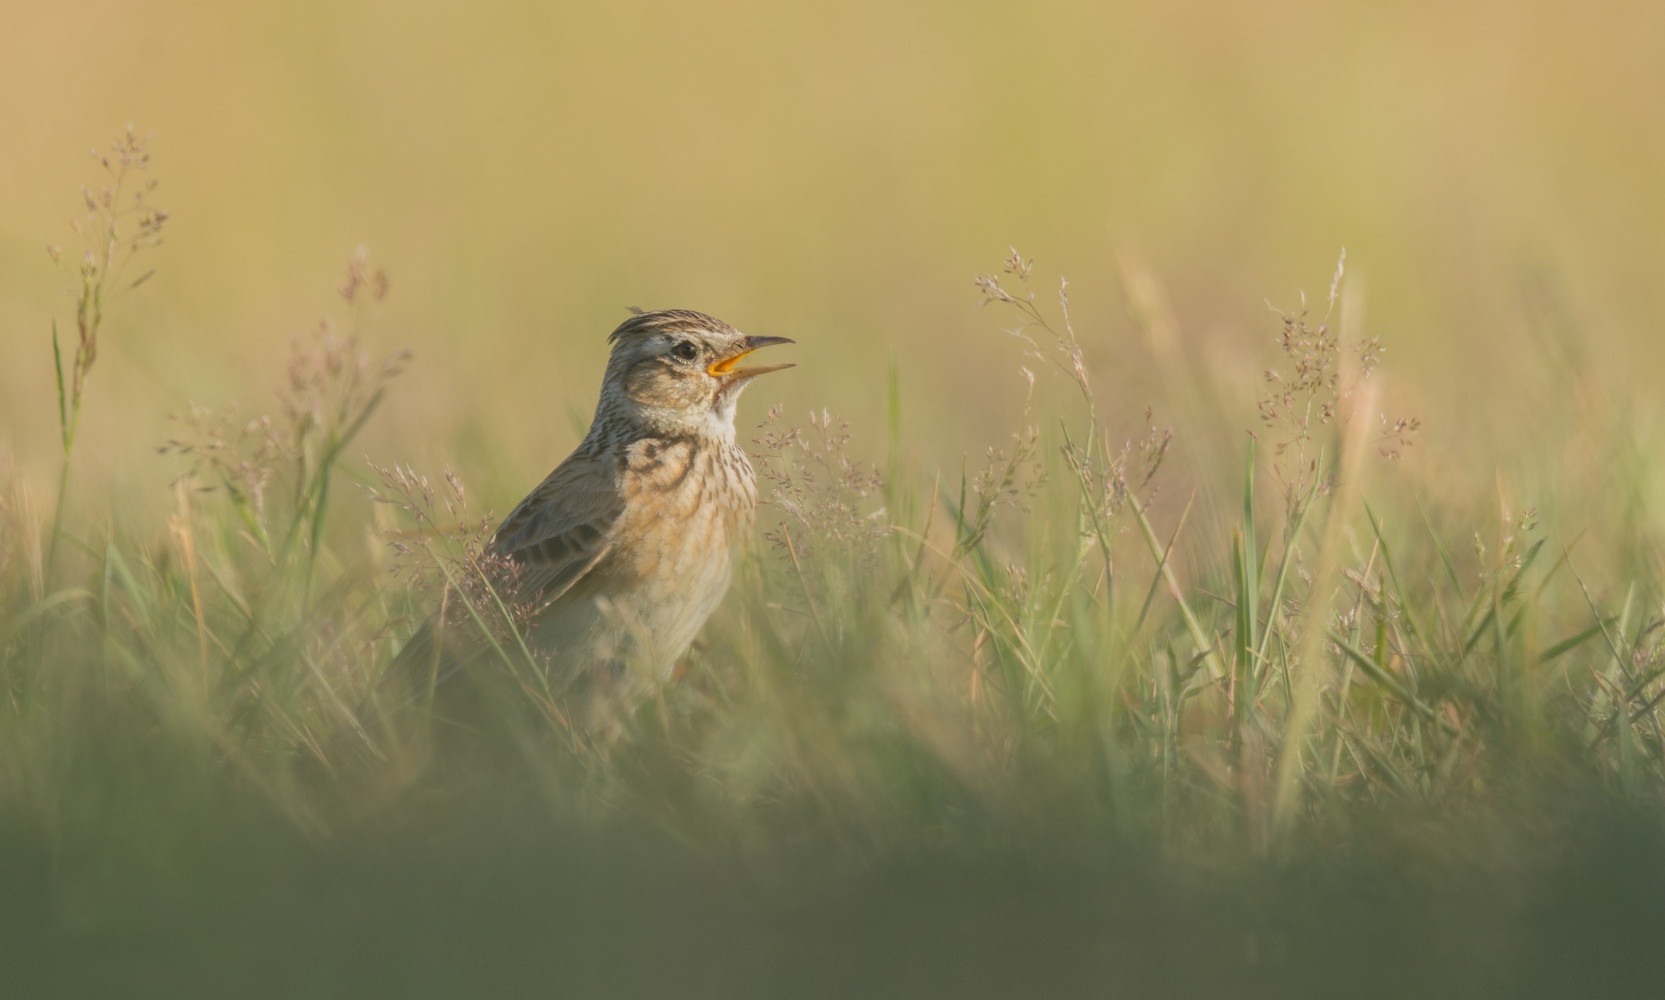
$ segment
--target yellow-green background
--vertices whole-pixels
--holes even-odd
[[[886,368],[898,359],[909,440],[928,467],[1004,434],[1022,399],[1015,352],[970,286],[1013,243],[1072,280],[1092,369],[1130,413],[1144,408],[1149,356],[1128,315],[1123,268],[1145,269],[1163,282],[1190,362],[1235,386],[1245,427],[1276,323],[1262,304],[1322,293],[1340,245],[1367,290],[1366,327],[1389,343],[1389,398],[1428,423],[1415,462],[1436,479],[1442,462],[1490,478],[1492,457],[1531,450],[1551,398],[1573,393],[1571,366],[1590,365],[1593,391],[1640,400],[1625,418],[1647,427],[1665,352],[1665,6],[1643,2],[1454,2],[880,3],[25,3],[0,4],[0,446],[46,485],[54,446],[48,323],[70,317],[65,280],[41,251],[49,241],[72,247],[79,184],[96,176],[84,152],[130,122],[153,136],[159,202],[173,213],[157,279],[112,311],[85,421],[84,484],[162,484],[175,471],[148,451],[188,400],[264,408],[288,341],[336,307],[332,290],[346,257],[361,243],[392,273],[393,295],[370,336],[375,350],[414,347],[417,363],[362,446],[377,455],[474,473],[500,506],[565,453],[592,401],[606,334],[629,305],[699,307],[754,332],[796,336],[799,368],[753,389],[746,420],[775,400],[845,413],[863,441],[882,447]],[[123,488],[124,508],[166,504],[166,493]]]

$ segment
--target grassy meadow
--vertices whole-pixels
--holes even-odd
[[[6,996],[1618,996],[1656,993],[1665,910],[1665,294],[1661,12],[1646,4],[1089,4],[536,6],[7,4],[0,46],[0,955]],[[584,434],[612,328],[630,306],[698,308],[754,333],[793,336],[795,368],[750,387],[740,417],[765,502],[742,572],[675,680],[587,728],[520,640],[514,612],[479,581],[482,537]],[[487,715],[479,732],[435,731],[378,684],[398,649],[438,602],[460,604],[496,641],[476,677]]]

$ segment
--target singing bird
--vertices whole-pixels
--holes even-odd
[[[617,675],[626,667],[666,679],[729,588],[736,548],[753,520],[757,499],[755,473],[744,450],[735,441],[736,404],[748,383],[791,364],[743,366],[742,362],[760,348],[794,342],[785,337],[747,336],[719,319],[688,309],[637,313],[611,333],[609,359],[591,427],[581,444],[502,520],[486,550],[505,571],[495,584],[528,613],[527,642],[567,678],[596,671]],[[443,678],[480,651],[479,635],[433,619],[419,631],[397,658],[431,680]]]

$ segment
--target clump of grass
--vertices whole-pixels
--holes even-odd
[[[357,318],[343,334],[329,321],[296,342],[274,414],[254,415],[194,406],[179,419],[179,431],[158,450],[184,465],[175,487],[176,511],[159,537],[130,539],[108,534],[78,542],[93,565],[82,582],[32,600],[10,585],[0,635],[4,637],[3,675],[12,717],[10,753],[43,763],[43,772],[0,787],[0,797],[29,788],[53,798],[73,790],[76,778],[52,770],[56,756],[29,742],[59,724],[70,734],[89,717],[115,713],[133,733],[156,731],[163,744],[202,748],[240,783],[280,807],[309,835],[323,829],[323,811],[348,779],[343,769],[373,744],[358,705],[375,679],[385,650],[390,595],[371,566],[331,550],[325,528],[333,505],[331,485],[345,450],[372,415],[405,362],[401,354],[373,363],[358,342],[365,304],[344,293]],[[28,549],[32,526],[14,522],[7,539]]]

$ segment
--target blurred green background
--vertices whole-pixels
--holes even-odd
[[[370,341],[377,350],[414,347],[417,362],[363,444],[379,457],[459,466],[502,507],[567,451],[592,404],[606,334],[630,305],[698,307],[749,330],[797,337],[799,369],[752,390],[751,415],[777,400],[853,416],[859,441],[881,448],[887,366],[900,368],[908,444],[931,467],[1004,435],[1023,400],[1015,350],[977,307],[970,280],[1015,245],[1070,278],[1090,364],[1131,414],[1160,399],[1127,274],[1159,282],[1185,362],[1235,387],[1245,428],[1277,325],[1264,306],[1322,294],[1340,246],[1367,293],[1366,329],[1388,343],[1389,398],[1430,425],[1417,454],[1425,475],[1468,475],[1488,486],[1510,454],[1541,451],[1576,375],[1603,394],[1646,391],[1664,368],[1665,244],[1665,6],[1643,2],[1129,3],[473,3],[4,3],[0,24],[0,446],[43,475],[54,458],[49,322],[70,306],[43,245],[73,247],[78,181],[95,179],[84,152],[131,122],[154,137],[157,202],[173,213],[157,279],[113,310],[83,429],[89,505],[120,483],[127,511],[165,507],[162,485],[177,471],[148,452],[188,400],[264,408],[288,343],[330,310],[343,261],[361,243],[391,272],[394,291]],[[1646,404],[1623,419],[1652,427]]]

